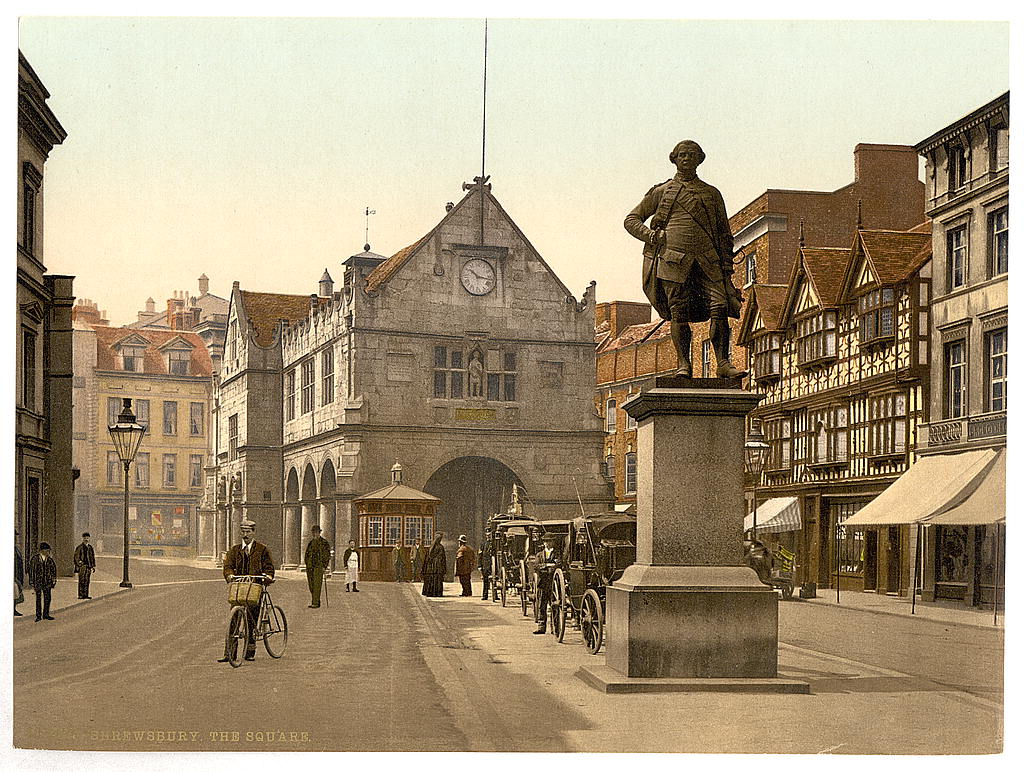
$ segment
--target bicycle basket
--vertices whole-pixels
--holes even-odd
[[[229,604],[233,606],[254,606],[259,604],[263,590],[262,585],[256,582],[248,581],[238,581],[229,584]]]

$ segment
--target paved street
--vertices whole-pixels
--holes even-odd
[[[18,621],[14,631],[14,740],[19,747],[127,750],[383,750],[780,752],[785,753],[986,753],[1000,749],[1002,631],[893,617],[814,603],[785,603],[780,606],[780,675],[810,681],[812,695],[604,695],[573,676],[578,666],[604,660],[587,654],[574,630],[558,645],[551,636],[530,636],[532,625],[516,608],[455,597],[423,599],[415,585],[363,584],[360,594],[345,594],[339,581],[330,582],[331,607],[310,611],[304,576],[287,571],[273,587],[274,600],[288,612],[291,637],[283,660],[271,660],[260,646],[256,659],[236,670],[215,661],[222,651],[228,609],[223,582],[215,570],[141,560],[132,564],[135,589],[59,611],[55,622]],[[100,570],[115,570],[105,557]]]

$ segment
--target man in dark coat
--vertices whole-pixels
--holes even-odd
[[[304,561],[306,568],[307,581],[311,597],[309,608],[319,608],[325,570],[329,567],[331,555],[331,547],[329,542],[321,536],[321,529],[317,524],[311,527],[312,538],[306,546]]]
[[[78,599],[90,599],[89,589],[91,574],[95,571],[96,563],[94,548],[89,542],[90,534],[86,531],[82,536],[82,542],[76,549],[74,555],[75,572],[78,573]]]
[[[690,323],[711,319],[710,336],[717,363],[717,377],[737,378],[747,374],[730,364],[728,316],[739,318],[742,297],[732,283],[734,243],[723,199],[719,190],[697,177],[696,168],[706,157],[697,142],[687,140],[677,144],[668,157],[678,170],[673,178],[650,189],[640,203],[625,217],[624,228],[644,244],[643,290],[663,320],[670,320],[672,337],[679,363],[677,376],[692,377]],[[649,227],[643,223],[652,217]]]
[[[458,542],[459,546],[456,554],[455,563],[455,573],[461,584],[462,588],[461,597],[472,597],[471,575],[476,556],[474,551],[467,543],[467,538],[464,534],[459,536]]]
[[[538,626],[533,634],[542,634],[546,632],[548,607],[550,601],[554,572],[560,562],[560,546],[563,539],[563,535],[549,531],[542,534],[543,547],[535,554],[535,569],[537,580],[537,594],[536,603]]]
[[[237,576],[267,576],[272,582],[275,571],[274,564],[269,548],[255,540],[256,522],[246,519],[240,522],[241,543],[232,546],[227,553],[223,566],[223,575],[226,581],[230,582]],[[246,606],[249,624],[248,638],[246,644],[245,659],[252,660],[255,655],[255,633],[258,620],[258,605]],[[218,661],[228,661],[226,656]]]
[[[431,546],[424,560],[422,571],[423,586],[422,595],[429,597],[441,597],[443,593],[443,584],[447,566],[446,553],[441,542],[443,534],[442,532],[436,532]]]
[[[19,532],[15,529],[14,560],[14,580],[17,585],[16,590],[14,608],[14,616],[23,616],[17,609],[17,605],[24,600],[23,592],[24,584],[24,564],[23,557],[17,542],[18,540]]]
[[[29,576],[29,582],[35,592],[36,602],[36,612],[35,621],[46,620],[54,620],[50,614],[51,592],[57,581],[57,572],[56,563],[50,555],[50,545],[46,542],[40,542],[39,551],[30,558],[28,570]]]

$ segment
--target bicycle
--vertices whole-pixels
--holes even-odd
[[[283,656],[288,642],[288,628],[286,616],[282,608],[273,604],[267,585],[274,580],[267,575],[235,576],[229,583],[228,599],[233,608],[229,620],[225,644],[225,656],[230,664],[237,669],[241,664],[240,648],[244,653],[249,637],[249,607],[258,606],[256,628],[252,638],[261,637],[268,655],[275,659]]]

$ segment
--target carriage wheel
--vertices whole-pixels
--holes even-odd
[[[595,655],[599,652],[603,641],[603,630],[604,626],[602,609],[600,599],[596,591],[588,588],[582,599],[580,617],[583,639],[588,652]]]
[[[559,568],[553,576],[551,599],[551,615],[552,631],[558,642],[562,642],[565,634],[568,605],[565,576]]]
[[[519,564],[520,582],[519,589],[522,614],[523,616],[527,616],[528,603],[527,582],[525,562],[521,560]]]
[[[502,567],[501,572],[500,593],[501,605],[505,608],[507,600],[508,583],[506,567]]]

